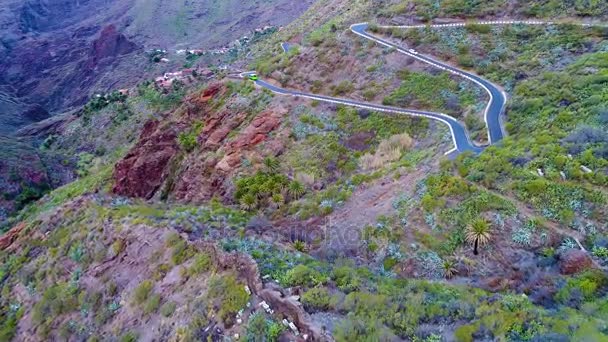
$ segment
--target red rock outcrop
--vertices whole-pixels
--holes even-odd
[[[170,160],[176,155],[179,150],[176,139],[178,134],[178,130],[176,125],[162,125],[158,120],[153,120],[146,123],[140,137],[139,141],[123,159],[117,163],[114,172],[115,184],[113,190],[114,194],[133,197],[139,197],[148,199],[152,197],[167,177],[167,170]]]
[[[268,134],[280,126],[282,114],[270,111],[267,111],[260,114],[252,121],[250,125],[243,130],[236,138],[227,145],[226,149],[226,153],[223,159],[217,163],[216,168],[224,172],[228,172],[236,167],[240,164],[243,155],[243,151],[249,150],[255,146],[267,140]],[[272,151],[276,154],[281,151]]]
[[[25,229],[26,225],[23,221],[12,228],[7,232],[5,234],[0,236],[0,250],[3,250],[11,246],[11,245],[17,238],[21,232]]]
[[[282,143],[278,143],[275,138],[269,138],[270,133],[277,130],[280,126],[283,113],[275,111],[266,111],[259,114],[234,138],[230,139],[230,133],[239,128],[247,119],[247,113],[224,110],[207,113],[204,122],[204,127],[198,138],[201,151],[222,151],[224,156],[220,159],[213,157],[202,158],[198,155],[191,155],[185,162],[186,167],[176,180],[174,188],[174,195],[177,199],[196,202],[208,200],[214,196],[226,197],[230,190],[230,182],[226,182],[237,168],[241,167],[243,158],[251,159],[256,156],[255,148],[262,142],[267,142],[267,152],[276,155],[282,150]],[[223,93],[224,89],[216,84],[211,86],[199,96],[193,96],[191,101],[198,111],[203,110],[210,99]]]
[[[210,101],[224,93],[226,89],[220,82],[211,85],[205,90],[188,98],[182,109],[174,113],[174,120],[162,124],[156,121],[146,124],[138,143],[116,167],[114,175],[115,183],[114,192],[123,196],[151,198],[169,177],[171,171],[171,195],[178,200],[193,202],[201,202],[217,196],[228,199],[231,185],[230,178],[241,165],[244,158],[252,160],[262,155],[280,153],[283,147],[281,140],[285,134],[270,134],[280,128],[283,112],[270,110],[262,112],[247,124],[248,112],[234,112],[227,109],[215,109],[210,106]],[[203,121],[203,127],[198,137],[198,153],[189,153],[181,162],[170,167],[172,158],[177,154],[180,148],[176,141],[179,134],[197,121]],[[230,133],[238,129],[245,126],[236,137],[231,137]],[[264,151],[259,151],[259,145],[264,142]]]
[[[570,275],[574,274],[579,273],[592,267],[593,265],[592,259],[590,257],[585,251],[572,249],[564,252],[560,254],[559,259],[559,264],[560,272],[565,275]]]
[[[123,34],[119,33],[114,25],[107,25],[101,32],[99,36],[92,44],[87,63],[87,68],[94,68],[100,60],[110,57],[115,57],[133,52],[137,48],[135,44],[129,41]]]

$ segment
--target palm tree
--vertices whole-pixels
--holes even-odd
[[[263,183],[258,187],[257,191],[257,195],[260,200],[265,198],[271,195],[273,191],[274,183],[273,185],[272,181],[268,181],[264,183]]]
[[[445,278],[449,279],[453,277],[454,275],[458,273],[457,265],[455,260],[453,259],[447,259],[443,261],[442,268],[443,274]]]
[[[285,201],[283,195],[279,193],[276,193],[271,196],[271,201],[273,205],[277,208],[279,208],[284,205]]]
[[[488,243],[491,238],[491,227],[488,221],[482,218],[478,218],[473,221],[467,228],[465,236],[467,241],[474,245],[474,254],[478,256],[478,246],[483,246]]]
[[[275,158],[271,156],[267,156],[263,161],[264,165],[267,173],[272,174],[276,173],[279,169],[280,165],[279,161]]]
[[[305,242],[300,240],[297,240],[293,242],[293,248],[300,252],[304,252],[306,249],[306,244]]]
[[[299,182],[295,180],[289,183],[288,190],[289,194],[295,199],[299,198],[304,194],[305,190],[303,185]]]
[[[248,211],[254,209],[257,205],[257,200],[255,195],[248,193],[244,195],[243,195],[240,201],[240,204],[241,208]]]

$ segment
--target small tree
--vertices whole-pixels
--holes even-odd
[[[466,233],[466,240],[474,245],[474,254],[478,256],[478,247],[483,246],[488,243],[491,238],[491,227],[487,220],[480,218],[478,218],[471,223],[468,227]]]

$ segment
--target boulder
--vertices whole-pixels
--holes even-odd
[[[570,275],[574,274],[579,273],[592,267],[592,261],[589,255],[585,252],[581,250],[571,249],[560,254],[559,259],[559,264],[560,272],[565,275]]]

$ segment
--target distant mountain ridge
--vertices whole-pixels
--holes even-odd
[[[6,133],[33,121],[23,114],[32,110],[35,104],[52,114],[83,104],[94,91],[104,91],[133,84],[138,81],[165,71],[162,66],[150,66],[143,53],[145,49],[156,47],[169,48],[180,46],[194,46],[203,48],[222,45],[266,24],[283,25],[300,15],[311,4],[311,0],[295,3],[286,0],[258,1],[205,1],[187,2],[183,1],[137,0],[120,1],[116,0],[0,0],[0,88],[3,94],[0,98],[0,133]]]

